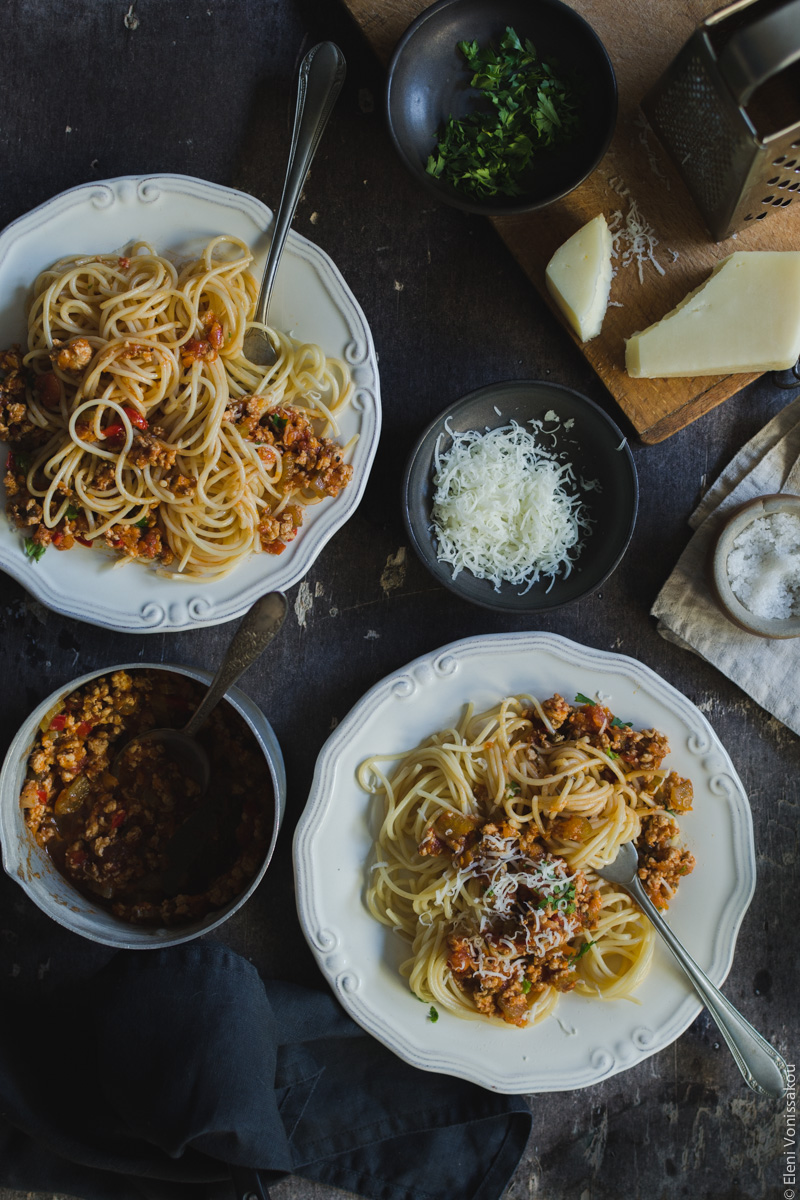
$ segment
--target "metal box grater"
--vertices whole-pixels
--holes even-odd
[[[720,241],[796,201],[800,204],[800,65],[791,69],[800,57],[800,0],[778,3],[773,0],[739,0],[706,17],[641,104],[646,117],[678,169],[715,241]]]

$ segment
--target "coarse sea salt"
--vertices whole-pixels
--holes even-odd
[[[735,539],[727,559],[726,569],[731,589],[742,605],[755,615],[769,619],[784,619],[800,615],[800,517],[786,513],[773,513],[756,519],[746,526]]]

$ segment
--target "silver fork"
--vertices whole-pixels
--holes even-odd
[[[273,222],[273,233],[253,321],[266,326],[269,304],[280,260],[287,236],[308,171],[331,112],[345,79],[346,65],[343,54],[333,42],[323,42],[313,47],[305,56],[300,66],[293,132],[283,191]],[[254,365],[268,367],[273,366],[279,357],[265,329],[250,326],[245,333],[243,347],[245,357]]]
[[[603,878],[623,888],[632,896],[666,942],[672,953],[686,973],[715,1021],[749,1087],[768,1098],[780,1099],[789,1088],[788,1068],[783,1058],[741,1015],[697,965],[672,931],[648,896],[638,876],[638,853],[631,842],[622,845],[614,862],[595,871]]]

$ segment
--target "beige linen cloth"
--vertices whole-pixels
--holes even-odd
[[[703,657],[794,732],[800,734],[800,638],[772,640],[751,635],[731,623],[720,611],[712,597],[707,580],[708,555],[724,519],[740,504],[758,496],[784,491],[800,495],[800,397],[791,402],[743,447],[709,490],[688,521],[696,531],[650,611],[658,620],[658,632],[666,639]]]

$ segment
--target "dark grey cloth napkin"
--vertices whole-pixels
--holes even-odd
[[[65,1193],[88,1200],[232,1200],[229,1164],[259,1169],[267,1185],[292,1172],[379,1200],[493,1200],[502,1193],[524,1149],[532,1123],[523,1101],[407,1065],[354,1025],[329,993],[260,977],[252,965],[220,943],[207,941],[151,952],[110,952],[49,924],[47,941],[28,939],[13,910],[31,906],[4,877],[0,889],[0,1183],[18,1189]]]

